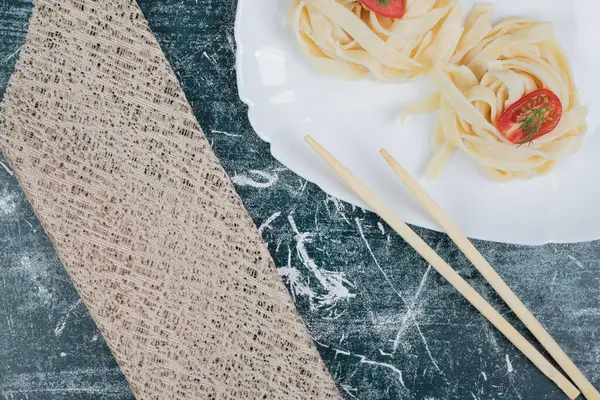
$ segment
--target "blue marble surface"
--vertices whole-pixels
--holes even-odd
[[[417,399],[422,400],[561,399],[566,398],[375,215],[332,198],[271,158],[268,145],[260,141],[248,123],[245,106],[238,101],[235,83],[233,26],[236,0],[142,0],[138,1],[174,69],[201,124],[266,242],[301,314],[343,396],[347,399]],[[130,396],[120,373],[75,293],[9,170],[0,167],[0,396],[10,399],[126,398]],[[534,248],[482,242],[475,243],[484,254],[595,384],[600,385],[600,243],[543,246]],[[524,333],[521,326],[474,269],[443,234],[417,228],[418,233]],[[29,2],[0,0],[0,62],[22,44]],[[4,11],[6,5],[20,8],[20,22]],[[0,83],[7,78],[9,67],[0,64]],[[42,391],[46,388],[74,387],[73,392]],[[3,32],[8,20],[13,28]]]
[[[65,270],[4,158],[0,154],[0,399],[21,400],[47,399],[56,400],[85,400],[90,399],[124,400],[133,398],[124,377],[72,284]],[[3,95],[19,51],[24,42],[27,25],[32,6],[31,1],[0,0],[0,99]]]

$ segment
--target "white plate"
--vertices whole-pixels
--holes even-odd
[[[308,132],[366,183],[409,223],[433,229],[437,227],[409,194],[378,155],[378,150],[385,146],[416,177],[420,177],[431,152],[430,141],[434,115],[415,116],[402,126],[398,122],[398,115],[404,107],[431,91],[424,80],[401,85],[368,81],[350,82],[322,75],[311,68],[299,50],[287,23],[287,13],[292,0],[239,0],[236,24],[238,86],[241,99],[248,104],[251,124],[262,139],[271,143],[271,150],[275,158],[306,179],[317,184],[328,193],[351,203],[362,206],[361,202],[302,141]],[[501,242],[536,245],[551,242],[576,242],[600,239],[600,135],[588,135],[580,153],[562,162],[550,175],[532,180],[497,183],[487,180],[473,162],[462,154],[456,153],[437,181],[420,180],[422,184],[466,233],[470,237]],[[584,103],[590,108],[590,134],[600,128],[600,26],[597,22],[600,6],[598,0],[492,0],[497,18],[519,15],[554,21],[557,33],[570,55]],[[475,1],[465,0],[462,4],[467,12]]]

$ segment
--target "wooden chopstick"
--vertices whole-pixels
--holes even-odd
[[[465,235],[426,191],[386,150],[382,149],[380,153],[404,184],[429,213],[446,232],[457,246],[479,271],[546,350],[575,384],[588,400],[600,400],[600,394],[583,374],[559,345],[499,275]]]
[[[412,247],[455,288],[489,321],[536,366],[551,380],[571,399],[577,398],[580,393],[574,385],[559,371],[509,323],[472,287],[452,268],[388,206],[357,178],[310,136],[306,136],[305,140],[315,151],[366,204],[384,220]]]

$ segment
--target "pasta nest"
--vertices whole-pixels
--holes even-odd
[[[323,72],[346,78],[360,78],[370,75],[382,80],[400,81],[414,77],[428,70],[439,62],[447,62],[455,53],[462,31],[462,10],[458,0],[408,0],[405,15],[400,19],[382,17],[369,10],[356,0],[295,0],[290,13],[290,23],[297,36],[301,49],[308,55],[314,66]]]
[[[439,91],[431,97],[414,105],[404,112],[404,117],[414,112],[425,111],[438,111],[437,122],[432,142],[435,152],[425,174],[435,179],[455,149],[461,149],[481,165],[492,180],[507,181],[516,178],[527,179],[550,172],[559,160],[579,151],[586,128],[587,108],[581,105],[569,61],[565,52],[556,39],[552,24],[525,19],[508,19],[490,28],[480,42],[464,54],[456,54],[453,61],[460,66],[448,64],[434,68],[432,72]],[[562,104],[563,114],[558,126],[550,133],[527,143],[518,146],[510,142],[497,130],[497,122],[504,111],[527,94],[542,87],[556,93]],[[491,7],[487,5],[478,5],[473,10],[466,20],[465,31],[474,32],[473,24],[488,25],[491,19]]]

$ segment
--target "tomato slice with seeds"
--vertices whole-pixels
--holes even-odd
[[[368,9],[381,16],[390,18],[399,19],[403,17],[406,11],[406,0],[359,0],[362,5]]]
[[[521,98],[502,113],[497,124],[498,129],[511,143],[520,145],[528,143],[553,131],[561,120],[563,111],[562,103],[556,94],[547,89],[538,89]]]

